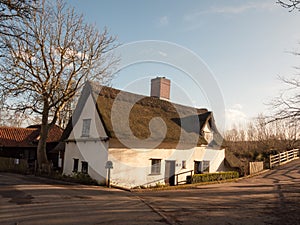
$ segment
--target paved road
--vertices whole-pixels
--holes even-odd
[[[280,225],[291,224],[291,225],[300,224],[300,161],[299,159],[273,170],[272,170],[258,176],[232,183],[228,183],[200,186],[195,189],[189,190],[183,190],[169,191],[150,193],[150,192],[139,194],[144,200],[167,218],[174,224],[203,224],[207,225],[236,224],[256,224],[276,224]]]
[[[200,186],[193,189],[181,190],[134,193],[100,187],[60,184],[52,181],[31,176],[25,176],[13,174],[0,173],[0,224],[14,224],[23,225],[46,224],[145,224],[229,224],[300,224],[300,160],[296,160],[277,169],[249,179],[244,179],[237,182]]]
[[[163,218],[156,213],[138,198],[129,192],[101,187],[91,186],[58,184],[50,180],[37,178],[32,176],[26,176],[11,174],[0,173],[0,224],[3,225],[53,225],[72,224],[72,225],[97,224],[165,224]]]

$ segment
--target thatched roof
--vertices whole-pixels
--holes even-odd
[[[110,139],[108,144],[112,147],[127,147],[124,142],[128,143],[132,146],[143,148],[150,148],[157,143],[161,144],[154,146],[157,148],[177,148],[181,149],[208,144],[203,135],[203,126],[208,123],[210,127],[215,128],[213,117],[212,113],[205,109],[199,109],[181,105],[153,97],[149,97],[118,90],[110,87],[101,86],[88,81],[83,90],[77,106],[73,115],[73,119],[71,119],[65,131],[64,137],[66,140],[74,125],[78,120],[85,103],[89,95],[92,94],[96,107],[98,113],[107,134]]]

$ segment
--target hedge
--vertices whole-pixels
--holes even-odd
[[[28,169],[28,164],[26,160],[24,159],[18,159],[18,162],[16,159],[12,158],[10,158],[0,157],[0,171],[3,172],[13,172],[22,173],[26,173]]]
[[[231,171],[227,172],[212,173],[202,174],[194,174],[192,177],[191,183],[199,183],[204,182],[217,181],[230,179],[234,179],[239,177],[239,173],[235,171]]]

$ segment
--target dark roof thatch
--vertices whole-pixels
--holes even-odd
[[[215,127],[212,113],[205,109],[198,109],[173,103],[153,97],[149,97],[118,90],[113,88],[98,85],[88,81],[83,90],[77,106],[62,138],[67,139],[73,127],[76,123],[80,115],[88,96],[92,94],[93,98],[95,102],[97,111],[103,124],[107,134],[110,139],[110,147],[126,147],[123,142],[130,143],[130,147],[152,148],[155,143],[159,143],[155,148],[175,148],[184,149],[208,143],[202,135],[202,128],[207,122],[213,130]]]

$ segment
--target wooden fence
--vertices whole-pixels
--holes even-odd
[[[188,183],[188,180],[187,179],[179,181],[179,177],[177,176],[184,174],[190,174],[191,179],[192,178],[194,170],[190,170],[188,171],[176,174],[175,175],[175,185],[179,185],[180,183],[184,184]]]
[[[270,160],[270,169],[274,168],[273,167],[281,165],[293,160],[299,158],[299,149],[294,149],[292,150],[291,150],[274,155],[270,155],[269,162]]]
[[[249,162],[249,175],[252,175],[260,172],[263,171],[264,167],[264,162]]]

